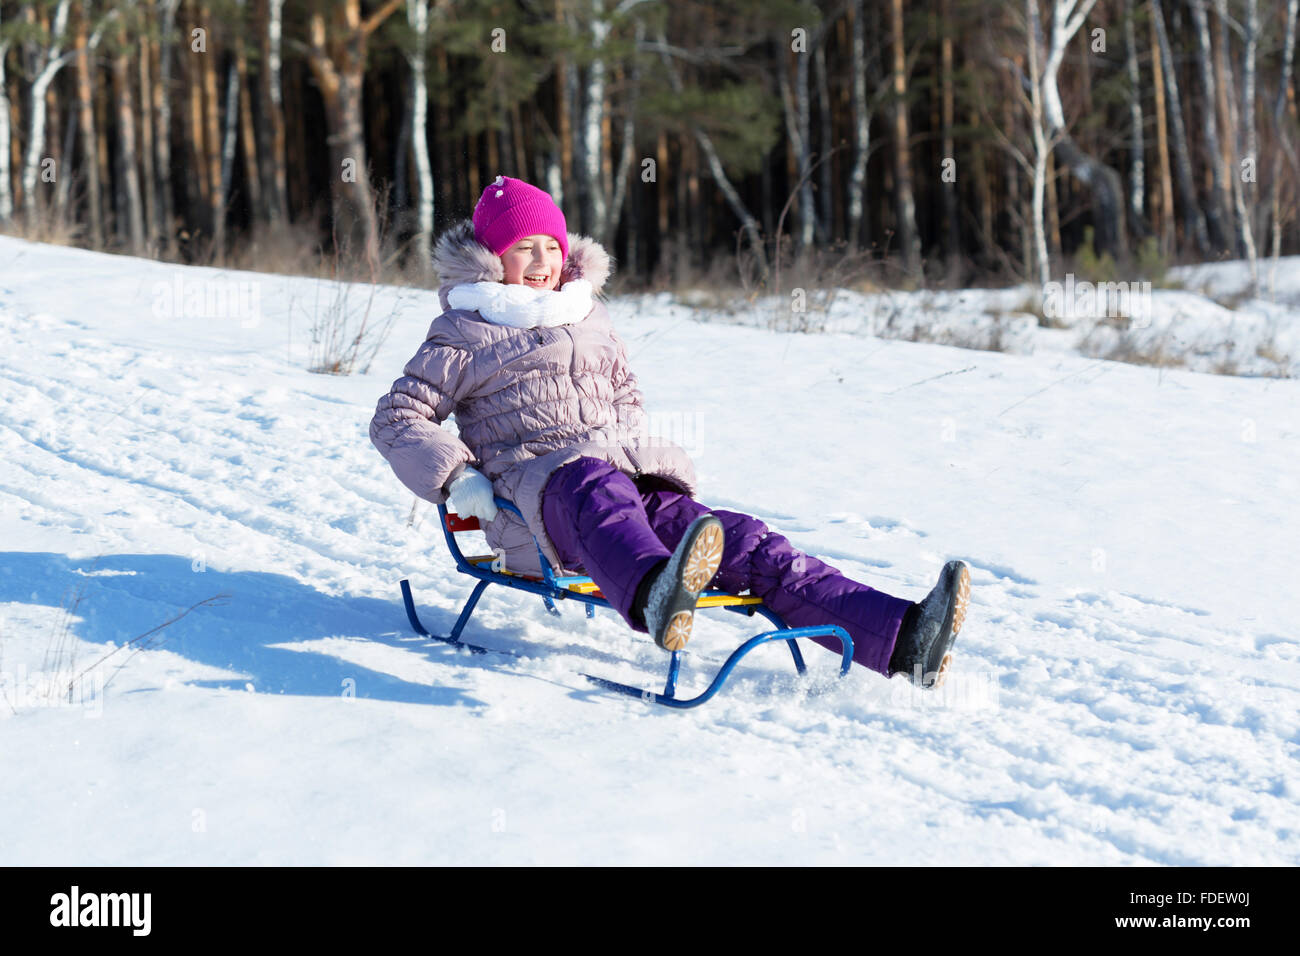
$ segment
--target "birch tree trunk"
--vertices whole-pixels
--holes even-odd
[[[1026,0],[1028,47],[1028,65],[1030,77],[1030,124],[1033,143],[1031,225],[1034,258],[1033,281],[1036,303],[1040,305],[1043,287],[1051,278],[1050,263],[1047,247],[1044,220],[1044,197],[1046,185],[1047,161],[1051,148],[1045,128],[1046,122],[1042,81],[1038,59],[1038,51],[1041,28],[1039,17],[1038,0]]]
[[[1126,54],[1125,60],[1129,86],[1130,150],[1129,217],[1135,229],[1142,223],[1145,213],[1145,175],[1143,115],[1141,101],[1142,90],[1134,21],[1134,0],[1125,0],[1124,23]]]
[[[1178,187],[1184,215],[1189,223],[1198,254],[1209,255],[1211,244],[1208,236],[1205,213],[1198,200],[1190,162],[1187,136],[1184,124],[1178,82],[1166,28],[1161,0],[1151,0],[1152,8],[1169,103],[1169,116],[1173,130],[1173,143]]]
[[[582,189],[585,196],[586,226],[598,241],[607,242],[608,212],[607,200],[601,188],[604,139],[601,132],[605,116],[606,68],[603,51],[612,26],[605,12],[604,0],[590,0],[591,17],[589,27],[593,58],[588,67],[587,82],[583,89],[582,110]]]
[[[916,224],[911,163],[910,136],[907,108],[906,68],[904,38],[903,0],[890,0],[889,7],[891,43],[892,47],[893,111],[895,141],[895,169],[896,181],[895,200],[897,211],[899,240],[905,268],[910,276],[919,273],[921,257],[920,241]]]
[[[1063,250],[1060,227],[1059,199],[1057,186],[1058,170],[1055,154],[1049,150],[1046,163],[1046,227],[1049,256],[1062,256]]]
[[[868,223],[864,214],[867,170],[870,148],[870,115],[866,93],[866,50],[865,15],[863,0],[852,0],[850,7],[852,26],[851,69],[852,82],[851,87],[852,122],[854,132],[853,156],[847,194],[847,239],[850,252],[854,252],[870,241]]]
[[[1120,178],[1113,169],[1084,152],[1069,134],[1059,93],[1058,74],[1070,42],[1096,4],[1095,0],[1049,0],[1052,11],[1042,80],[1043,106],[1050,136],[1055,140],[1060,159],[1066,163],[1075,179],[1088,188],[1091,193],[1096,245],[1100,251],[1118,257],[1122,254],[1125,203]]]
[[[64,124],[64,133],[60,153],[60,157],[66,157],[66,163],[61,158],[60,163],[66,173],[71,171],[75,146],[78,116],[75,109],[67,109]],[[56,210],[60,222],[67,222],[69,199],[72,176],[61,173],[58,178],[56,193]]]
[[[120,218],[117,230],[120,236],[124,230],[130,252],[137,256],[144,251],[143,214],[135,138],[135,105],[133,100],[128,60],[129,50],[125,29],[119,26],[118,35],[118,47],[113,56],[112,65],[112,78],[117,110],[118,145],[117,162],[117,189]]]
[[[1257,160],[1256,96],[1257,84],[1257,56],[1260,25],[1259,19],[1258,0],[1245,0],[1246,10],[1243,41],[1243,84],[1241,113],[1244,156]],[[1255,192],[1252,182],[1249,193]]]
[[[614,197],[611,206],[613,219],[610,232],[615,233],[623,216],[627,193],[628,180],[632,174],[632,167],[635,157],[635,123],[637,106],[640,98],[640,63],[635,53],[631,59],[631,70],[627,85],[628,95],[624,110],[624,119],[621,138],[622,146],[618,168],[615,175]],[[631,266],[635,269],[635,258],[636,225],[634,220],[627,232],[629,239],[629,258]],[[635,25],[634,50],[639,48],[644,39],[645,24],[639,19]]]
[[[797,167],[800,184],[799,189],[800,197],[798,205],[800,222],[799,245],[801,250],[808,250],[815,243],[816,213],[814,202],[812,178],[808,174],[812,162],[811,135],[811,107],[809,85],[809,66],[810,52],[805,49],[795,52],[795,116],[798,127]],[[815,42],[810,35],[805,42]]]
[[[259,32],[262,56],[260,93],[262,108],[258,127],[262,137],[258,155],[263,159],[266,169],[263,179],[266,186],[266,215],[269,222],[287,222],[289,217],[286,160],[286,140],[282,85],[282,63],[281,59],[283,0],[261,0],[261,28]]]
[[[1257,0],[1245,0],[1242,72],[1243,82],[1241,108],[1232,129],[1235,148],[1232,165],[1228,171],[1231,176],[1238,228],[1238,236],[1248,262],[1251,277],[1250,292],[1252,296],[1258,293],[1259,280],[1253,217],[1255,195],[1252,182],[1247,182],[1247,165],[1253,170],[1257,165],[1255,150],[1255,72],[1257,40],[1259,26]],[[1221,39],[1221,58],[1228,58],[1227,32],[1228,14],[1225,0],[1215,0]]]
[[[157,224],[162,253],[169,253],[172,247],[175,228],[172,190],[171,145],[172,56],[174,45],[175,19],[180,0],[159,0],[157,7],[159,18],[159,46],[158,81],[153,90],[153,107],[157,120],[157,134],[155,138],[157,157],[155,168],[159,201],[156,206]]]
[[[11,106],[8,95],[5,62],[10,45],[7,40],[0,40],[0,225],[12,222],[14,207],[10,160],[12,141],[12,135],[10,123],[10,112]],[[3,18],[0,14],[0,26],[3,26]]]
[[[36,181],[45,146],[47,108],[47,93],[59,70],[70,61],[82,55],[82,48],[77,46],[66,52],[62,52],[69,16],[70,0],[60,0],[52,21],[47,41],[29,58],[28,67],[33,78],[29,93],[30,106],[28,144],[22,171],[23,202],[24,214],[29,223],[34,222],[36,213]],[[97,48],[107,24],[119,16],[119,10],[114,9],[106,13],[85,45],[87,52]],[[93,155],[95,140],[86,140],[85,149],[88,155]]]
[[[238,100],[239,136],[243,146],[245,178],[251,219],[268,219],[263,199],[259,160],[259,148],[253,122],[247,51],[244,30],[240,29],[234,41],[236,79],[238,88]],[[246,17],[245,10],[248,0],[236,0],[241,26],[255,22],[255,18]]]
[[[953,169],[955,174],[956,153],[953,129],[955,110],[955,100],[953,70],[954,59],[951,0],[941,0],[940,13],[940,64],[942,161],[954,163]],[[939,186],[942,209],[943,223],[942,233],[945,256],[951,261],[960,254],[961,242],[957,180],[940,178]]]
[[[225,210],[230,207],[233,191],[233,174],[238,142],[238,124],[239,76],[236,64],[232,59],[227,66],[224,102],[221,160],[222,203],[223,213],[221,220],[222,226],[217,233],[224,239]]]
[[[139,87],[139,98],[135,101],[141,129],[140,156],[142,170],[141,189],[143,200],[143,223],[147,255],[157,254],[157,197],[154,161],[154,145],[153,114],[150,107],[154,84],[152,80],[152,23],[149,6],[142,6],[143,27],[137,40],[139,57],[138,69]]]
[[[1227,28],[1226,0],[1215,0],[1216,11],[1212,61],[1215,93],[1215,103],[1222,153],[1218,160],[1223,176],[1222,210],[1225,216],[1225,240],[1230,246],[1233,257],[1240,257],[1246,254],[1247,237],[1243,230],[1244,204],[1239,161],[1241,142],[1234,74],[1231,64],[1230,45]]]
[[[819,33],[818,42],[814,49],[813,58],[814,73],[818,92],[819,108],[821,157],[822,161],[818,167],[819,185],[816,222],[817,226],[817,241],[828,245],[834,232],[832,201],[834,190],[832,179],[834,169],[831,160],[827,158],[833,148],[832,108],[827,71],[825,49],[825,32],[823,28]]]
[[[1213,182],[1210,198],[1206,206],[1209,235],[1216,252],[1229,251],[1229,243],[1225,227],[1224,198],[1229,188],[1224,178],[1223,162],[1216,117],[1216,87],[1211,60],[1212,56],[1210,34],[1204,0],[1188,0],[1191,10],[1197,44],[1197,64],[1205,107],[1202,118],[1202,135]]]
[[[1281,179],[1283,151],[1287,152],[1293,160],[1293,168],[1297,166],[1286,123],[1285,117],[1293,73],[1297,16],[1300,12],[1300,0],[1287,0],[1284,33],[1282,73],[1273,111],[1273,123],[1279,146],[1274,152],[1269,188],[1268,206],[1270,210],[1272,235],[1272,259],[1269,275],[1269,295],[1275,294],[1277,268],[1281,251],[1282,220],[1279,184]],[[1300,178],[1299,170],[1294,178]]]
[[[407,11],[408,20],[415,35],[415,46],[408,58],[411,71],[410,88],[411,148],[417,176],[418,194],[416,201],[417,215],[415,250],[419,274],[425,277],[431,269],[431,239],[434,216],[434,185],[429,153],[427,126],[428,102],[426,56],[428,39],[429,1],[425,0],[408,0]]]
[[[75,51],[68,56],[60,55],[67,27],[70,0],[59,0],[46,43],[41,46],[34,65],[34,74],[29,92],[29,113],[28,146],[23,166],[22,179],[24,214],[30,226],[36,223],[36,184],[45,146],[46,126],[46,92],[58,71]]]

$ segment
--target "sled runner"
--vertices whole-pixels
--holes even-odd
[[[496,555],[464,556],[454,536],[459,532],[481,530],[477,517],[464,518],[447,511],[445,504],[437,505],[442,528],[458,570],[479,580],[448,636],[431,633],[419,620],[408,579],[400,582],[405,609],[412,628],[420,635],[477,653],[489,653],[488,649],[459,639],[483,591],[492,583],[540,595],[549,611],[559,617],[556,600],[575,600],[583,603],[590,619],[598,606],[613,610],[590,577],[582,575],[556,575],[548,560],[537,545],[542,575],[523,575],[502,568]],[[731,594],[725,591],[707,590],[700,593],[696,609],[719,607],[750,616],[760,614],[777,628],[748,639],[729,656],[705,691],[690,700],[675,697],[681,661],[680,652],[672,651],[664,691],[655,692],[588,674],[581,675],[603,688],[675,708],[690,708],[706,702],[721,688],[741,658],[760,645],[774,641],[787,641],[797,673],[802,674],[807,670],[796,639],[816,637],[834,637],[840,642],[842,653],[840,677],[848,673],[853,657],[853,639],[837,624],[790,628],[756,596]],[[496,496],[496,506],[522,516],[513,503]]]

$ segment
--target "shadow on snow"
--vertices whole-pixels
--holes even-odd
[[[59,607],[79,588],[83,589],[71,632],[77,638],[95,644],[123,644],[179,614],[192,605],[223,592],[231,596],[227,603],[198,607],[157,634],[153,645],[205,665],[232,671],[245,676],[187,682],[195,686],[243,689],[250,682],[258,692],[316,696],[341,696],[350,677],[358,698],[454,706],[481,706],[484,702],[453,686],[416,683],[323,653],[305,653],[272,645],[363,635],[368,642],[420,653],[424,659],[470,663],[469,656],[411,635],[400,600],[328,595],[281,573],[194,571],[188,558],[156,554],[117,554],[81,559],[44,552],[0,552],[0,601]],[[448,630],[456,615],[431,608],[425,611],[431,625]]]

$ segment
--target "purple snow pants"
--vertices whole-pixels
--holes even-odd
[[[607,600],[633,629],[646,633],[648,628],[631,621],[630,610],[639,582],[658,561],[669,556],[693,520],[709,511],[720,520],[726,537],[722,564],[709,587],[735,593],[748,589],[790,627],[836,623],[854,639],[854,662],[885,675],[904,613],[912,603],[848,579],[835,568],[795,549],[785,537],[770,531],[762,521],[741,513],[709,508],[679,492],[666,490],[641,491],[633,479],[601,460],[585,456],[554,471],[543,492],[542,513],[546,530],[566,568],[585,571],[600,588]],[[831,637],[815,641],[838,653],[840,644]]]

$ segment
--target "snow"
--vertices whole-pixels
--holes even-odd
[[[676,299],[667,292],[641,298],[655,312],[667,310],[679,315],[704,314],[712,321],[785,331],[835,332],[943,344],[1028,355],[1050,350],[1201,371],[1256,376],[1300,378],[1300,256],[1259,263],[1259,294],[1250,294],[1250,270],[1244,261],[1173,267],[1159,284],[1148,281],[1090,281],[1071,274],[1047,284],[1037,297],[1028,285],[995,289],[862,291],[837,287],[832,294],[793,288],[788,296],[760,296],[753,301],[729,300],[711,291],[689,292]]]
[[[409,575],[428,624],[447,631],[471,589],[450,563],[431,507],[418,508],[367,439],[368,419],[438,310],[431,291],[379,289],[371,315],[397,323],[366,373],[313,375],[309,317],[334,301],[328,282],[167,265],[0,238],[0,457],[0,803],[0,864],[644,863],[929,864],[1293,864],[1300,861],[1300,644],[1293,630],[1300,599],[1287,558],[1300,531],[1300,386],[1294,378],[1228,376],[1116,363],[1081,354],[1070,330],[1031,328],[1020,352],[972,351],[845,327],[813,335],[770,330],[764,309],[711,323],[663,297],[627,297],[610,303],[657,426],[694,454],[705,503],[750,512],[856,579],[917,600],[952,556],[972,564],[974,593],[950,685],[930,695],[860,669],[836,682],[834,656],[809,646],[812,680],[795,681],[783,647],[757,650],[706,706],[681,713],[599,691],[582,671],[658,688],[666,658],[609,612],[548,614],[539,599],[490,587],[470,623],[468,639],[518,654],[475,657],[415,638],[405,621],[396,582]],[[683,676],[683,694],[753,630],[751,620],[715,611],[699,616]],[[255,308],[188,315],[160,291],[179,277],[186,287],[238,287]],[[1273,319],[1293,336],[1295,308],[1282,303]],[[1016,311],[1017,292],[983,291]]]

